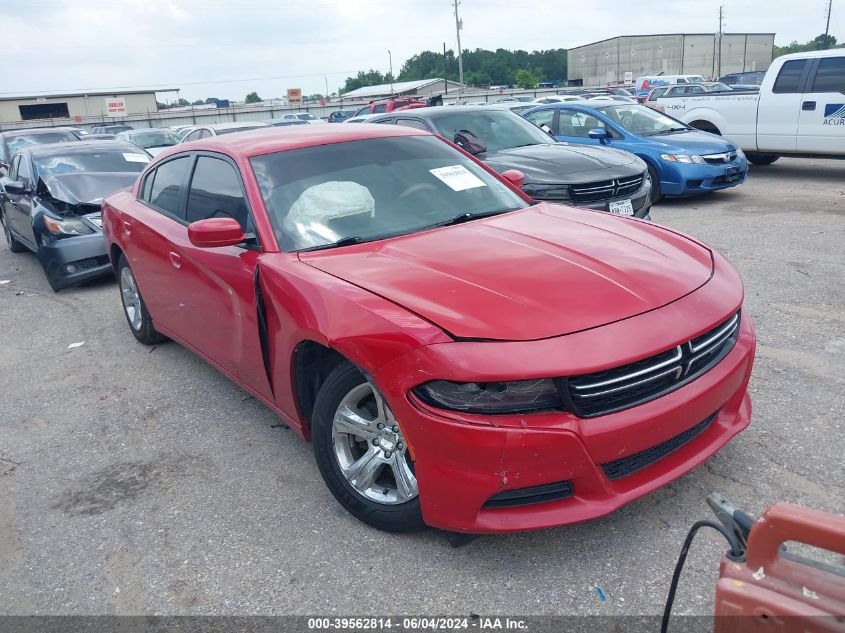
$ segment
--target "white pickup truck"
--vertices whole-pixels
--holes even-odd
[[[742,148],[751,162],[758,165],[769,165],[782,155],[813,157],[845,157],[845,48],[785,55],[774,60],[767,72],[758,92],[737,91],[691,96],[662,97],[657,101],[665,113],[694,127],[728,137]]]

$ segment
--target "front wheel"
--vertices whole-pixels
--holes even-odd
[[[152,320],[137,284],[136,280],[125,256],[121,255],[118,264],[117,274],[124,311],[127,321],[133,334],[138,341],[146,345],[152,345],[164,341],[165,337],[153,328]]]
[[[746,158],[751,163],[758,166],[765,166],[770,165],[777,161],[780,157],[778,154],[768,153],[746,152]]]
[[[662,199],[662,195],[659,175],[655,167],[648,163],[647,162],[649,176],[651,181],[651,190],[650,194],[651,204],[654,205]]]
[[[423,523],[414,468],[401,428],[377,389],[350,363],[344,362],[332,371],[319,391],[312,416],[313,447],[318,467],[327,486],[338,502],[356,518],[376,528],[388,531],[403,532],[423,528]]]
[[[7,244],[11,252],[15,253],[19,253],[27,250],[24,244],[17,240],[12,233],[10,228],[7,223],[4,213],[0,212],[0,219]]]

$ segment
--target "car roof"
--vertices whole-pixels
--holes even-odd
[[[87,140],[85,141],[69,142],[41,145],[36,145],[28,147],[20,151],[25,151],[34,156],[44,156],[52,154],[61,154],[83,152],[87,150],[108,149],[124,149],[135,153],[139,153],[139,148],[135,145],[128,142],[109,140]]]
[[[424,136],[430,133],[412,128],[400,126],[361,123],[357,125],[314,125],[279,127],[270,126],[252,131],[235,134],[210,137],[178,145],[159,156],[167,156],[188,151],[221,151],[233,155],[248,157],[288,150],[343,142],[403,136]]]
[[[162,131],[173,132],[172,128],[166,127],[154,127],[150,128],[137,128],[129,130],[124,130],[124,132],[129,132],[130,134],[135,133],[140,133],[154,131]]]
[[[258,128],[269,127],[266,123],[258,121],[244,121],[240,122],[217,123],[213,124],[202,124],[194,126],[196,128],[206,128],[216,130],[220,130],[238,128],[246,128],[253,127]]]
[[[24,135],[35,135],[55,132],[58,131],[73,134],[73,131],[67,127],[60,127],[33,128],[23,128],[11,130],[7,130],[1,133],[5,136],[10,137]]]
[[[452,114],[459,113],[498,112],[508,111],[510,109],[496,104],[489,105],[448,106],[432,106],[405,111],[386,113],[381,113],[377,116],[389,117],[394,116],[411,117],[427,119],[434,119]]]

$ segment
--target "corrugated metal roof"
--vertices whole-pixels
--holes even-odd
[[[392,94],[400,94],[411,91],[436,83],[443,83],[443,78],[437,79],[430,79],[402,82],[395,82],[392,84],[386,84],[363,87],[343,94],[343,99],[354,98],[368,98],[382,96],[386,96]],[[450,86],[458,84],[455,82],[449,81]]]

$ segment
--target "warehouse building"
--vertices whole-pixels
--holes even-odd
[[[662,74],[672,75],[679,74],[701,75],[706,78],[717,78],[727,73],[766,70],[772,59],[775,33],[739,33],[721,34],[707,33],[703,34],[672,34],[621,36],[570,49],[568,53],[568,85],[598,86],[630,83],[640,76]]]
[[[157,112],[156,91],[131,91],[129,92],[97,92],[0,97],[0,123],[17,123],[23,121],[41,122],[54,120],[78,123]],[[158,91],[175,93],[176,89]]]
[[[359,100],[366,101],[387,98],[393,95],[426,99],[439,94],[457,92],[461,88],[461,84],[451,81],[446,82],[442,79],[427,79],[363,87],[342,94],[343,100]]]

